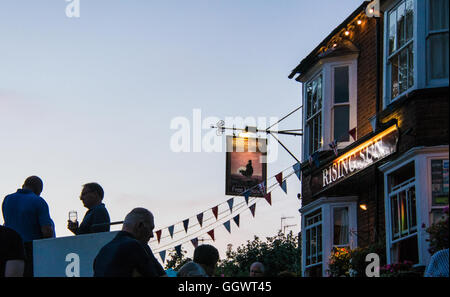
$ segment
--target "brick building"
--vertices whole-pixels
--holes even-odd
[[[326,276],[330,254],[334,247],[356,248],[384,242],[387,264],[408,260],[418,265],[427,265],[430,259],[426,228],[441,216],[444,207],[448,205],[448,126],[449,81],[448,42],[448,0],[381,0],[379,17],[373,17],[372,3],[364,2],[320,43],[288,76],[302,84],[303,103],[302,184],[302,271],[304,276]]]

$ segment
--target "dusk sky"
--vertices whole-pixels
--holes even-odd
[[[363,1],[303,0],[188,0],[80,0],[80,17],[67,18],[65,10],[69,2],[62,0],[1,0],[0,7],[0,192],[1,199],[21,187],[26,177],[38,174],[44,181],[42,196],[48,203],[51,216],[55,223],[57,237],[72,236],[66,226],[69,210],[77,210],[80,221],[86,212],[79,198],[83,183],[98,182],[105,190],[104,202],[113,221],[121,221],[133,207],[147,207],[155,216],[155,230],[163,228],[163,236],[167,235],[167,227],[176,223],[175,230],[186,241],[197,236],[208,239],[207,228],[190,237],[184,233],[182,220],[192,218],[205,210],[205,218],[212,217],[211,208],[221,203],[220,210],[225,216],[230,196],[225,196],[225,152],[195,152],[196,140],[208,137],[225,145],[226,136],[215,136],[214,128],[195,129],[195,117],[224,119],[238,117],[256,119],[262,128],[270,125],[269,119],[282,117],[301,105],[301,84],[288,78],[290,71],[335,28],[360,5]],[[224,258],[227,244],[232,243],[234,249],[256,236],[274,236],[280,228],[281,217],[294,217],[284,221],[296,235],[300,230],[300,201],[296,198],[301,189],[299,179],[294,175],[287,179],[287,195],[277,186],[272,191],[272,207],[264,200],[257,202],[255,219],[246,207],[235,212],[240,214],[240,229],[232,223],[231,234],[219,223],[214,225],[216,241],[212,242]],[[189,152],[175,152],[170,143],[178,129],[171,129],[171,122],[178,118],[188,119],[189,127],[187,136]],[[266,166],[268,179],[285,169],[288,174],[296,161],[279,145],[277,159]],[[296,112],[278,125],[277,129],[301,129],[301,112]],[[299,159],[301,138],[292,136],[277,136]],[[167,241],[166,245],[150,244],[154,252],[177,245],[181,241]],[[192,256],[192,245],[188,241],[181,246]],[[235,197],[235,205],[244,201],[243,197]],[[277,182],[272,177],[268,185]],[[121,229],[120,224],[111,230]],[[269,143],[276,141],[269,136]]]

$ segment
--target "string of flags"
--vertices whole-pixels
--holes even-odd
[[[215,228],[208,230],[212,225],[222,226],[231,234],[231,218],[237,227],[240,227],[240,213],[233,215],[233,213],[242,208],[244,212],[248,207],[253,217],[255,217],[256,211],[256,202],[249,206],[250,194],[252,189],[256,187],[263,193],[265,193],[264,197],[268,204],[272,205],[271,189],[278,186],[287,194],[287,178],[296,173],[297,178],[301,181],[301,177],[300,173],[301,165],[300,163],[296,163],[272,177],[275,177],[277,183],[267,187],[266,182],[263,182],[243,192],[242,194],[245,200],[245,204],[242,202],[235,205],[234,197],[211,208],[196,215],[197,222],[201,229],[193,233],[195,234],[203,231],[203,233],[199,235],[207,235],[215,242]],[[186,235],[189,229],[197,225],[195,222],[192,226],[189,226],[191,217],[170,226],[155,231],[156,239],[149,242],[161,244],[161,239],[169,237],[174,240],[174,235],[184,231]],[[184,241],[173,247],[173,242],[157,248],[156,252],[164,264],[167,249],[174,248],[178,256],[182,257],[182,252],[181,248],[183,244],[190,242],[194,247],[198,247],[199,237],[191,235],[175,240],[175,242]],[[213,219],[212,216],[204,220],[204,214],[209,212],[210,210],[216,220],[211,224],[207,226],[203,226],[205,221]],[[224,216],[234,216],[227,220],[220,225],[218,223],[220,215],[225,213],[229,211],[230,212]],[[183,223],[183,230],[174,233],[175,225],[180,223]],[[219,214],[219,206],[227,202],[228,208]],[[283,172],[292,167],[294,171],[287,175],[283,179]],[[169,235],[164,237],[162,235],[164,229],[168,229]],[[257,200],[257,197],[251,201]],[[204,233],[205,228],[208,231]],[[187,238],[189,240],[182,241]],[[221,218],[220,221],[224,219],[225,218]]]

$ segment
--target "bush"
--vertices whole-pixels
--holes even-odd
[[[436,223],[432,224],[426,231],[430,236],[428,240],[430,245],[428,250],[430,254],[433,254],[440,250],[444,249],[449,248],[449,219],[448,215],[449,211],[448,206],[444,210],[444,215],[441,220]]]

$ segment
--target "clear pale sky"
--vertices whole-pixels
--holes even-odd
[[[228,208],[226,201],[232,196],[225,196],[225,152],[192,152],[193,110],[199,108],[203,120],[208,117],[240,117],[265,118],[269,127],[269,117],[282,117],[301,105],[301,84],[287,78],[292,69],[363,1],[303,0],[188,0],[80,0],[80,18],[67,18],[65,11],[68,3],[63,0],[5,0],[0,2],[0,197],[15,192],[29,175],[38,175],[45,181],[42,196],[49,204],[50,214],[56,224],[56,237],[71,236],[66,227],[69,210],[77,210],[80,221],[86,212],[79,198],[83,183],[96,181],[105,189],[105,203],[112,221],[121,221],[133,207],[146,207],[154,213],[156,230],[163,228],[163,237],[168,234],[166,227],[191,217],[191,225],[198,222],[192,218],[204,210],[205,219],[212,216],[211,208],[221,203],[220,213]],[[240,209],[240,229],[231,221],[231,235],[220,223],[215,228],[215,245],[224,259],[227,244],[232,243],[234,249],[256,236],[274,236],[280,228],[281,216],[294,217],[284,221],[296,235],[300,230],[299,199],[300,183],[295,175],[287,179],[287,195],[277,186],[272,193],[272,207],[265,201],[257,202],[255,219],[246,208]],[[191,126],[191,152],[174,152],[170,146],[171,138],[177,130],[170,129],[171,120],[178,117],[187,117]],[[279,145],[277,161],[268,164],[268,178],[295,164],[295,160]],[[278,129],[301,129],[301,113],[297,112],[279,124]],[[280,140],[300,159],[300,137],[279,136]],[[192,245],[189,241],[182,246],[192,256]],[[162,245],[150,244],[154,252],[161,250]],[[234,205],[243,202],[243,197],[235,197]],[[177,224],[174,232],[184,230],[183,225]],[[208,238],[208,228],[199,237]],[[202,129],[203,136],[212,129]],[[225,143],[225,136],[217,136]],[[183,231],[177,237],[186,237]]]

